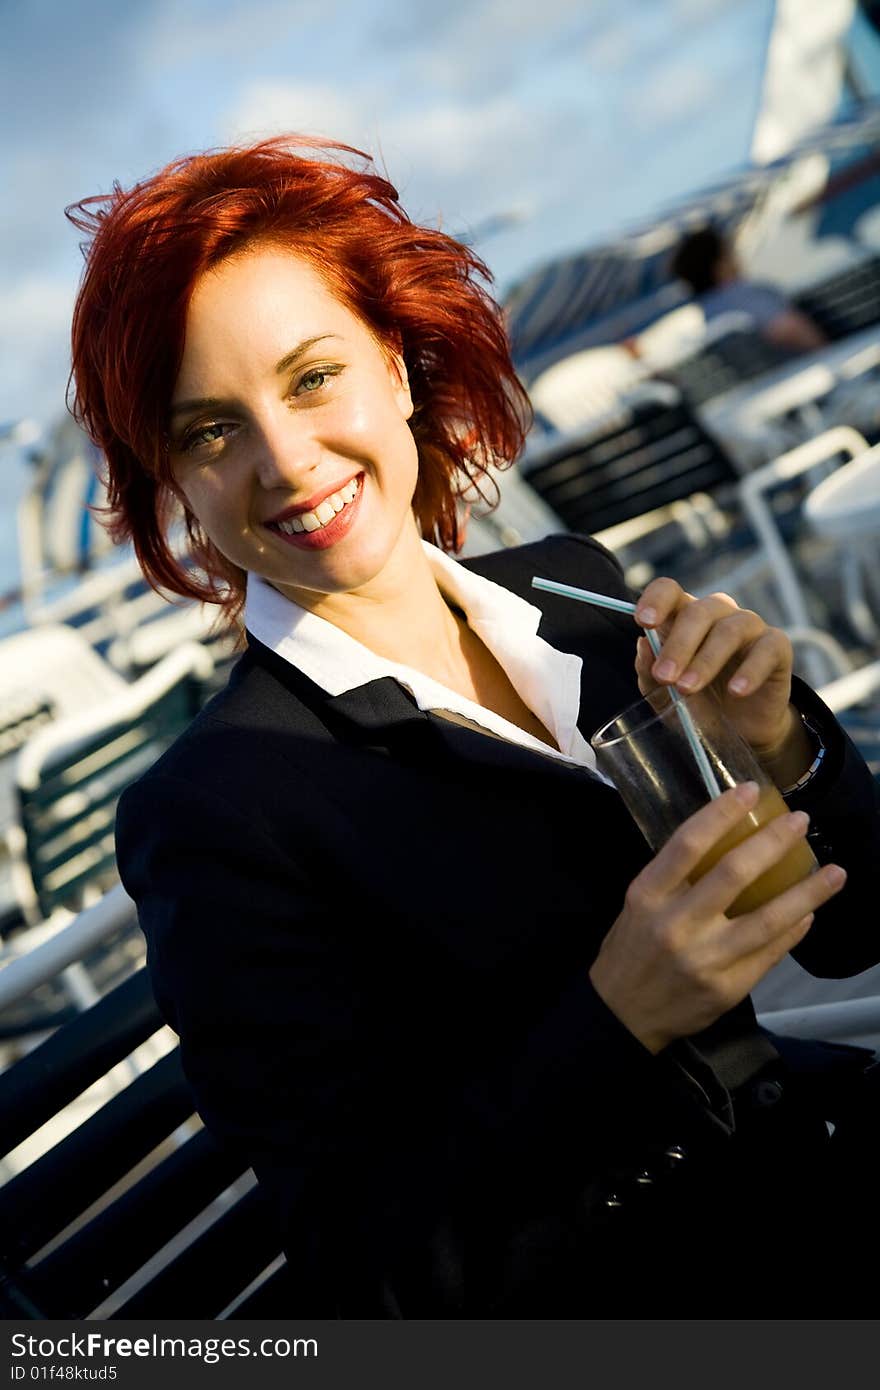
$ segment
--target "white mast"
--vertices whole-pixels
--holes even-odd
[[[832,118],[839,102],[845,67],[844,39],[851,25],[855,9],[855,0],[777,0],[773,25],[768,47],[761,105],[754,127],[750,154],[754,163],[765,164],[787,153],[809,132]]]

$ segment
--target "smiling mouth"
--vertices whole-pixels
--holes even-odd
[[[299,514],[284,521],[267,523],[268,528],[287,535],[316,532],[331,524],[339,514],[356,499],[361,486],[363,473],[339,491],[324,499],[315,510]]]

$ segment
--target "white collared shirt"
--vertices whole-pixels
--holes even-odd
[[[581,657],[556,650],[536,633],[542,614],[537,607],[490,580],[471,571],[428,541],[421,541],[441,593],[465,613],[468,624],[500,664],[518,695],[556,740],[559,752],[509,721],[412,668],[381,657],[341,629],[285,597],[259,576],[249,573],[244,618],[247,631],[334,697],[378,678],[393,677],[411,694],[420,709],[455,714],[492,734],[549,756],[586,767],[607,781],[597,769],[594,752],[577,727],[580,699]]]

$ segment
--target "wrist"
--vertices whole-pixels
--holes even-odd
[[[608,982],[603,980],[601,966],[597,960],[588,972],[589,978],[595,992],[608,1010],[636,1041],[650,1053],[656,1055],[674,1041],[674,1035],[670,1035],[654,1028],[636,1016],[638,1011],[621,1005],[620,1000],[615,1000],[613,988],[609,988]]]
[[[787,789],[800,780],[812,765],[816,752],[815,741],[806,728],[799,712],[793,705],[789,704],[786,713],[785,727],[780,737],[770,745],[752,748],[756,757],[778,788]]]
[[[800,792],[811,782],[823,764],[827,752],[822,731],[807,715],[801,714],[800,718],[804,728],[809,737],[812,755],[812,761],[805,771],[800,774],[795,781],[782,784],[781,789],[784,795],[790,795]]]

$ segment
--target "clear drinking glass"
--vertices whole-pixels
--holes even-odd
[[[600,728],[590,740],[600,768],[613,782],[653,851],[659,851],[680,824],[711,798],[675,704],[666,687],[659,687]],[[716,694],[709,688],[684,698],[693,727],[721,790],[751,780],[759,785],[759,799],[752,811],[714,845],[690,877],[695,882],[711,869],[726,852],[788,809],[781,795],[748,746],[724,716]],[[727,911],[730,916],[752,911],[806,877],[819,866],[806,840],[799,840],[773,865],[744,890]]]

